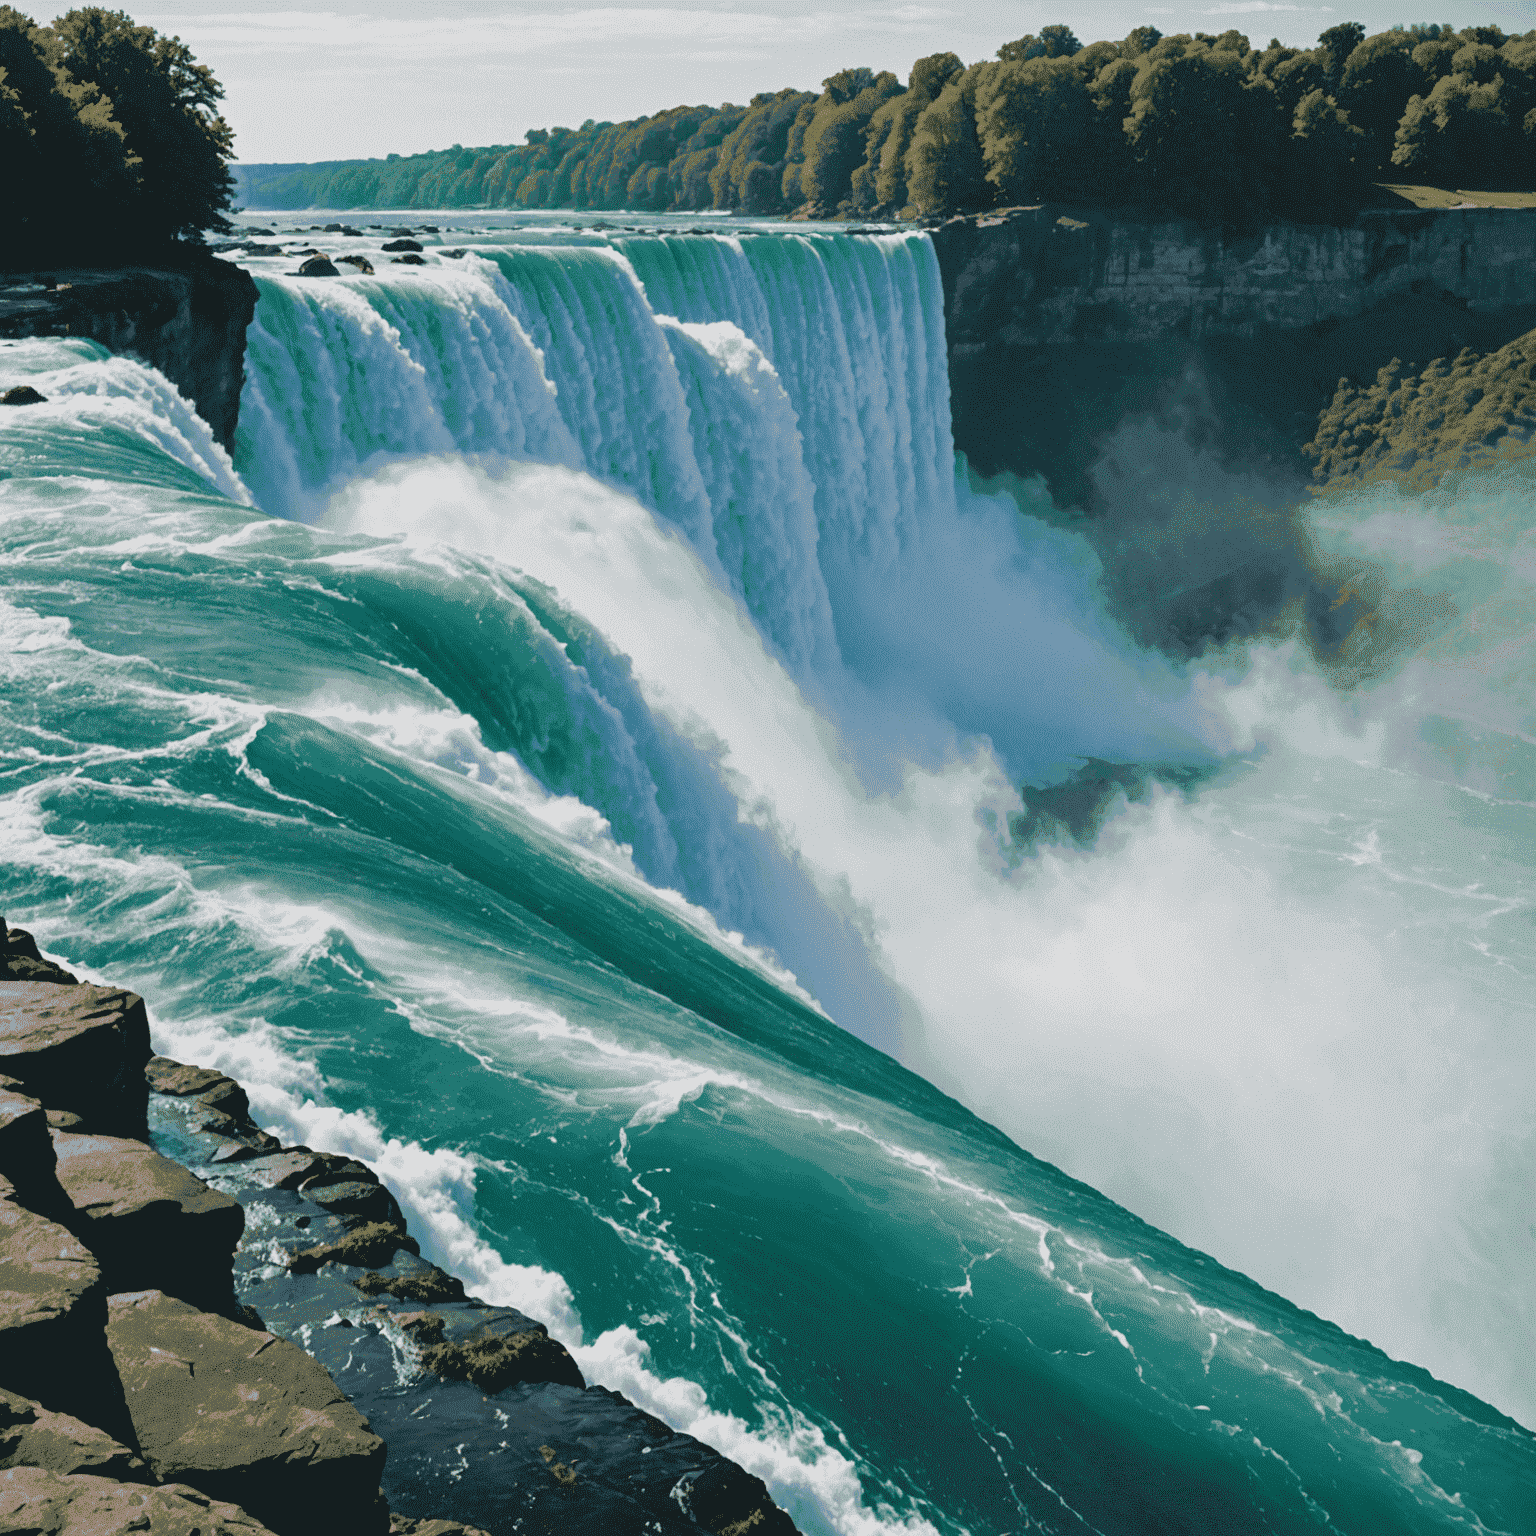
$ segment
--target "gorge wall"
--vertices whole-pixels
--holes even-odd
[[[1268,464],[1281,479],[1305,478],[1309,469],[1300,453],[1340,378],[1368,379],[1395,356],[1411,367],[1468,347],[1489,351],[1536,325],[1536,212],[1522,210],[1368,211],[1350,227],[1275,225],[1240,235],[1181,222],[1138,222],[1099,210],[1071,210],[1049,205],[951,220],[932,232],[943,278],[956,443],[982,473],[1044,474],[1057,500],[1092,512],[1103,495],[1092,474],[1107,435],[1129,416],[1163,413],[1188,425],[1220,452]],[[1211,410],[1196,410],[1190,389],[1203,394]]]

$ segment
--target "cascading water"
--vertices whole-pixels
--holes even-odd
[[[937,266],[922,236],[609,234],[524,227],[400,275],[303,283],[261,259],[235,470],[163,380],[83,342],[0,346],[0,384],[28,372],[50,400],[0,422],[8,673],[3,724],[8,904],[74,964],[145,990],[162,1049],[233,1070],[274,1128],[370,1158],[406,1204],[428,1250],[483,1293],[547,1318],[588,1372],[758,1471],[805,1531],[1536,1530],[1536,1444],[1501,1415],[1261,1290],[1028,1155],[922,1079],[1187,1242],[1530,1422],[1531,1240],[1530,904],[1529,485],[1518,481],[1418,503],[1358,503],[1313,520],[1320,561],[1370,599],[1373,624],[1346,651],[1353,691],[1323,677],[1293,641],[1239,647],[1187,670],[1134,647],[1105,612],[1085,545],[955,476]],[[1087,757],[1199,768],[1201,787],[1117,807],[1092,848],[1011,841],[1019,780],[1055,778]]]

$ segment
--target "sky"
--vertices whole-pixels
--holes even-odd
[[[122,2],[137,19],[183,39],[225,86],[238,159],[248,163],[363,158],[451,147],[521,142],[528,128],[632,117],[681,104],[747,102],[757,92],[784,88],[818,89],[823,77],[852,64],[892,70],[905,79],[915,57],[948,49],[968,63],[991,57],[999,45],[1053,22],[1067,22],[1085,44],[1150,24],[1165,32],[1240,29],[1261,47],[1273,36],[1291,46],[1308,45],[1338,21],[1359,20],[1372,32],[1414,21],[1497,23],[1511,33],[1536,28],[1536,0],[1426,0],[1425,10],[1404,11],[1390,0],[1322,4],[1269,0],[1197,0],[1192,4],[1081,0],[1071,6],[1027,0],[952,0],[951,4],[851,3],[814,8],[804,0],[678,0],[663,4],[546,0],[533,4],[435,0],[341,0],[339,9],[298,9],[280,0],[164,0],[165,10]]]

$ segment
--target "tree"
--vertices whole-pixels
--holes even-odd
[[[1318,37],[1319,46],[1326,57],[1326,66],[1330,84],[1336,85],[1341,80],[1345,63],[1352,52],[1364,41],[1366,34],[1365,26],[1357,22],[1344,22],[1326,30]]]
[[[1255,156],[1244,65],[1234,54],[1197,45],[1176,53],[1165,38],[1142,61],[1130,90],[1131,111],[1124,124],[1135,165],[1139,199],[1195,218],[1231,220],[1245,215],[1262,201],[1264,188],[1254,185]]]
[[[1409,102],[1396,135],[1393,164],[1412,175],[1443,186],[1487,186],[1499,182],[1520,149],[1503,104],[1501,79],[1482,85],[1462,75],[1449,75],[1440,79],[1427,97],[1415,95]]]
[[[1365,137],[1363,152],[1372,169],[1385,168],[1391,161],[1396,128],[1409,98],[1424,86],[1423,73],[1414,60],[1412,35],[1402,31],[1388,31],[1366,38],[1350,53],[1343,68],[1337,100]]]
[[[801,174],[801,190],[806,200],[829,214],[851,196],[853,175],[866,159],[866,134],[875,112],[890,98],[905,91],[895,75],[862,68],[841,71],[824,82],[825,91],[806,129],[803,145],[805,159]]]
[[[168,238],[198,240],[205,229],[229,229],[225,215],[231,205],[235,184],[226,164],[233,151],[233,132],[217,110],[224,91],[207,67],[197,64],[190,50],[176,37],[161,37],[152,27],[136,25],[127,14],[93,7],[68,12],[51,29],[52,61],[73,84],[97,89],[111,104],[112,114],[122,129],[128,149],[141,160],[135,223],[141,237],[154,243]]]
[[[102,219],[118,223],[126,218],[138,198],[140,162],[128,145],[110,103],[94,84],[74,82],[53,61],[55,40],[49,32],[9,6],[0,6],[0,151],[5,169],[5,213],[11,237],[3,254],[5,260],[23,263],[56,257],[97,232]]]
[[[976,95],[977,127],[988,179],[1002,203],[1029,203],[1049,200],[1076,201],[1091,198],[1097,158],[1097,114],[1090,88],[1069,57],[1036,57],[1025,62],[1002,62],[979,84]]]
[[[1121,45],[1122,58],[1135,59],[1148,52],[1160,41],[1163,35],[1156,27],[1144,26],[1134,29],[1126,37]]]
[[[1315,222],[1346,217],[1358,208],[1366,177],[1361,158],[1367,153],[1365,136],[1333,98],[1316,89],[1303,98],[1296,111],[1286,161],[1286,201],[1293,216]]]
[[[952,79],[918,118],[907,157],[907,183],[909,195],[922,213],[931,216],[987,207],[992,202],[975,120],[976,71],[970,70]]]

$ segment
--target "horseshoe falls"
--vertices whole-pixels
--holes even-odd
[[[1007,496],[977,487],[953,453],[939,268],[926,236],[555,228],[528,218],[393,273],[302,280],[277,256],[247,262],[260,287],[233,459],[158,373],[68,337],[0,344],[0,388],[26,380],[48,400],[0,419],[3,910],[78,971],[143,991],[160,1051],[232,1072],[279,1135],[366,1158],[401,1199],[426,1253],[484,1296],[546,1320],[587,1374],[759,1474],[806,1534],[1536,1532],[1536,1053],[1532,1053],[1536,836],[1536,482],[1515,472],[1417,498],[1383,490],[1306,509],[1315,572],[1370,610],[1338,655],[1319,660],[1301,632],[1274,632],[1183,662],[1137,646],[1107,604],[1101,565],[1035,486]],[[1090,836],[1029,819],[1022,787],[1061,785],[1092,761],[1136,767]]]

